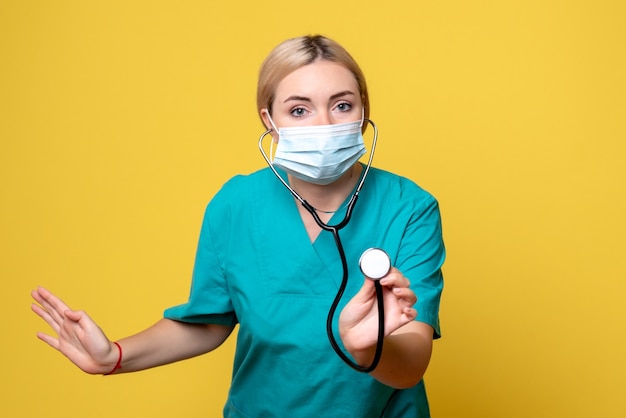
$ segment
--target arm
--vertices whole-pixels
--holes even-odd
[[[57,335],[57,337],[38,332],[39,338],[59,351],[83,371],[92,374],[104,374],[110,372],[118,361],[119,353],[117,348],[97,325],[85,312],[72,310],[62,301],[44,288],[38,288],[32,292],[32,296],[38,303],[32,305],[33,311],[48,323]],[[122,348],[123,358],[120,372],[138,371],[203,354],[217,348],[228,336],[234,327],[184,323],[161,318],[156,324],[141,332],[118,342]]]
[[[211,324],[193,324],[175,321],[164,318],[149,328],[135,335],[117,341],[123,347],[123,360],[120,372],[126,372],[137,371],[170,363],[204,354],[213,350],[222,344],[232,331],[234,327]]]
[[[407,388],[415,385],[421,380],[428,366],[431,357],[433,328],[425,323],[414,321],[417,313],[413,307],[417,299],[414,293],[409,287],[409,281],[395,268],[381,280],[385,307],[385,335],[384,346],[380,362],[371,375],[386,385],[397,388]],[[357,363],[363,365],[371,364],[377,343],[378,315],[374,282],[367,278],[361,289],[342,311],[339,324],[341,337],[345,347]]]

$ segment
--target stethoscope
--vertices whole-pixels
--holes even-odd
[[[347,364],[358,371],[367,373],[373,371],[377,366],[381,358],[384,339],[384,304],[382,287],[378,280],[386,275],[391,267],[389,256],[383,250],[376,248],[370,248],[361,255],[359,265],[362,272],[365,276],[375,281],[375,288],[377,297],[378,315],[378,335],[374,358],[370,366],[361,366],[348,357],[340,348],[334,336],[333,329],[333,320],[336,310],[346,288],[348,280],[348,268],[346,256],[338,232],[347,225],[351,217],[353,209],[371,166],[378,136],[377,126],[369,119],[365,118],[363,120],[370,124],[374,130],[374,136],[368,162],[361,179],[347,206],[346,213],[343,220],[335,225],[329,225],[321,220],[314,207],[301,197],[281,176],[277,171],[263,148],[262,144],[265,137],[273,131],[269,129],[259,137],[259,148],[268,165],[278,179],[303,206],[312,216],[319,227],[324,230],[332,233],[341,259],[343,274],[342,280],[336,296],[329,310],[326,324],[327,334],[331,345],[340,358]]]

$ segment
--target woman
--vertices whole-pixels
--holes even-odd
[[[375,369],[366,374],[350,367],[333,351],[327,337],[326,318],[342,281],[342,265],[333,234],[323,230],[309,211],[314,211],[320,222],[336,225],[345,217],[349,200],[367,170],[358,159],[365,151],[361,134],[370,110],[364,75],[350,55],[336,42],[320,36],[307,36],[284,41],[269,54],[260,71],[257,97],[258,113],[277,147],[272,164],[274,171],[266,168],[247,176],[236,176],[224,185],[207,207],[199,241],[189,302],[166,310],[163,319],[140,333],[112,343],[84,311],[71,311],[60,299],[41,287],[33,292],[33,310],[53,328],[58,337],[38,333],[39,338],[61,352],[88,374],[107,374],[137,371],[204,354],[218,348],[239,324],[232,382],[224,417],[294,416],[305,417],[323,414],[334,417],[429,416],[428,405],[422,379],[429,363],[433,338],[439,337],[438,309],[442,285],[441,266],[445,257],[437,202],[432,196],[407,179],[373,168],[368,173],[349,221],[341,231],[349,275],[344,298],[339,300],[339,318],[332,318],[331,335],[336,331],[346,356],[360,368],[373,363],[378,342],[379,318],[375,283],[358,271],[358,261],[362,251],[373,246],[385,249],[395,266],[379,281],[384,301],[384,348]],[[275,177],[275,172],[309,205],[308,211]]]

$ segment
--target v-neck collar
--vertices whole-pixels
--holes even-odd
[[[351,191],[340,205],[337,211],[336,210],[325,224],[332,226],[337,225],[344,221],[347,212],[348,204],[353,197],[362,179],[362,177],[365,173],[365,166],[361,163],[361,171],[358,179]],[[300,228],[309,243],[314,247],[322,235],[330,235],[332,238],[332,233],[323,229],[322,230],[313,241],[310,240],[304,221],[300,215],[299,207],[303,204],[294,196],[292,196],[290,191],[285,187],[285,190],[292,198],[293,205],[292,206],[300,220],[301,228]],[[277,168],[277,171],[289,186],[294,187],[290,184],[288,175],[282,170]],[[305,209],[303,215],[314,217]]]
[[[275,213],[283,223],[282,228],[296,235],[290,242],[295,246],[301,249],[302,254],[314,254],[318,262],[323,265],[329,277],[331,277],[335,285],[339,286],[343,277],[343,269],[340,256],[332,232],[323,230],[311,242],[298,206],[302,204],[293,196],[289,190],[276,179],[277,185],[283,192],[276,190],[281,196],[277,202],[277,206],[282,208]],[[336,225],[344,220],[347,210],[348,203],[354,194],[363,176],[365,169],[361,163],[362,168],[359,179],[355,184],[349,195],[345,198],[338,211],[334,213],[328,221],[328,225]],[[279,175],[289,184],[288,177],[284,171],[277,168]],[[304,215],[313,216],[305,210]],[[339,231],[340,237],[345,228]],[[288,204],[285,199],[290,200]]]

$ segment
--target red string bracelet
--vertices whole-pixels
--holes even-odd
[[[107,375],[111,375],[116,371],[121,368],[122,358],[122,349],[120,345],[116,342],[113,343],[117,346],[119,353],[118,361],[117,362],[113,369],[109,372],[104,374],[105,376]]]

